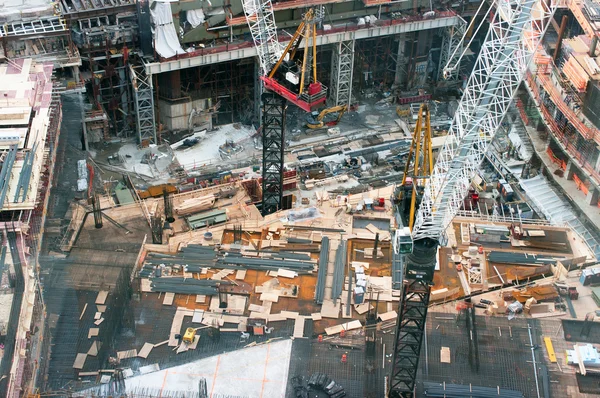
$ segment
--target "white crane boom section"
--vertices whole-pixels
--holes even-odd
[[[470,187],[470,183],[484,157],[488,145],[494,137],[511,103],[556,8],[555,4],[545,0],[494,0],[495,7],[490,27],[454,117],[445,143],[438,156],[433,172],[425,187],[424,193],[412,233],[413,240],[429,238],[440,241],[445,235],[445,231],[461,207]]]
[[[278,40],[276,24],[271,0],[242,0],[242,3],[245,15],[258,55],[263,76],[267,75],[280,57],[283,51],[283,47]]]

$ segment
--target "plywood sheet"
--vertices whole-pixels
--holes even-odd
[[[324,318],[339,318],[340,314],[340,302],[338,301],[334,302],[327,300],[323,302],[321,309],[321,316]]]
[[[138,369],[141,375],[145,374],[155,372],[160,370],[160,366],[157,363],[141,367]]]
[[[244,280],[246,275],[247,270],[243,269],[245,270],[237,270],[235,279],[238,280]]]
[[[281,311],[281,315],[286,317],[288,319],[296,319],[299,317],[299,313],[298,312],[286,311]]]
[[[313,313],[312,312],[311,317],[313,321],[318,321],[322,319],[322,317],[321,313]]]
[[[90,328],[88,334],[88,339],[98,336],[99,332],[99,328]]]
[[[441,347],[440,356],[440,362],[443,363],[451,363],[450,347]]]
[[[169,292],[168,292],[164,294],[163,305],[167,305],[169,306],[173,304],[175,293]]]
[[[361,315],[369,311],[369,309],[373,309],[374,308],[371,304],[367,303],[361,303],[363,304],[358,304],[354,306],[354,310],[360,315]]]
[[[278,302],[279,296],[277,293],[266,292],[261,294],[260,299],[261,301],[265,301]]]
[[[196,295],[196,299],[195,302],[198,303],[205,303],[206,297],[205,295]]]
[[[109,293],[108,291],[100,291],[97,296],[95,303],[96,304],[104,305],[106,301],[107,297]]]
[[[389,312],[378,314],[378,318],[382,319],[381,320],[381,321],[385,321],[389,320],[394,319],[398,316],[397,315],[396,311],[389,311]]]
[[[140,350],[137,355],[137,356],[145,359],[147,358],[154,347],[154,344],[146,342],[142,348]]]
[[[75,369],[83,369],[87,356],[87,354],[85,353],[78,353],[74,362],[73,367]]]
[[[104,318],[101,318],[97,320],[93,323],[97,326],[99,326],[104,320]]]
[[[204,310],[194,310],[194,312],[192,320],[193,323],[202,323],[202,321],[204,314]]]
[[[296,272],[281,268],[279,268],[277,272],[278,273],[278,277],[289,278],[291,279],[297,277],[298,275]]]
[[[97,305],[97,311],[102,313],[106,312],[107,306],[105,305]]]
[[[91,346],[87,353],[87,355],[96,357],[98,353],[98,342],[96,341],[94,341]]]

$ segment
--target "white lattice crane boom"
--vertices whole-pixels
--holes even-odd
[[[445,231],[461,207],[470,187],[470,183],[483,159],[489,144],[495,136],[554,13],[556,6],[551,0],[494,0],[492,4],[492,16],[488,32],[454,117],[445,143],[437,158],[434,168],[426,184],[412,231],[408,234],[407,228],[397,230],[394,242],[394,249],[403,268],[404,281],[402,286],[395,339],[389,396],[407,398],[414,396],[421,346],[425,332],[425,327],[438,246],[444,241]]]
[[[262,75],[267,75],[278,60],[283,52],[283,48],[278,40],[277,29],[273,12],[273,9],[271,0],[242,0],[242,3],[245,15],[258,55],[262,71]]]
[[[513,99],[542,36],[545,31],[556,7],[544,1],[528,0],[495,0],[495,11],[490,27],[452,122],[445,144],[439,154],[432,174],[425,190],[412,235],[415,240],[426,238],[439,239],[461,207],[464,199],[467,195],[471,180],[482,161],[489,144],[495,135]]]

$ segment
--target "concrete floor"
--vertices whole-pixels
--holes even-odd
[[[131,377],[125,380],[126,389],[129,394],[142,389],[156,391],[158,396],[165,396],[175,393],[193,396],[198,393],[198,384],[202,378],[206,380],[208,397],[241,396],[251,398],[272,398],[285,397],[292,346],[292,340],[283,340],[210,357],[148,374]],[[93,391],[82,392],[87,395]]]

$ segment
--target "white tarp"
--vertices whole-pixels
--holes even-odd
[[[203,24],[205,20],[205,15],[202,9],[195,9],[187,11],[187,12],[186,16],[188,21],[192,27],[193,28],[195,28],[201,24]]]
[[[151,7],[152,18],[155,25],[154,35],[155,45],[155,49],[160,56],[165,58],[169,58],[179,54],[184,54],[185,52],[180,45],[176,29],[173,22],[171,7],[170,2],[160,2],[156,1],[153,11]]]

